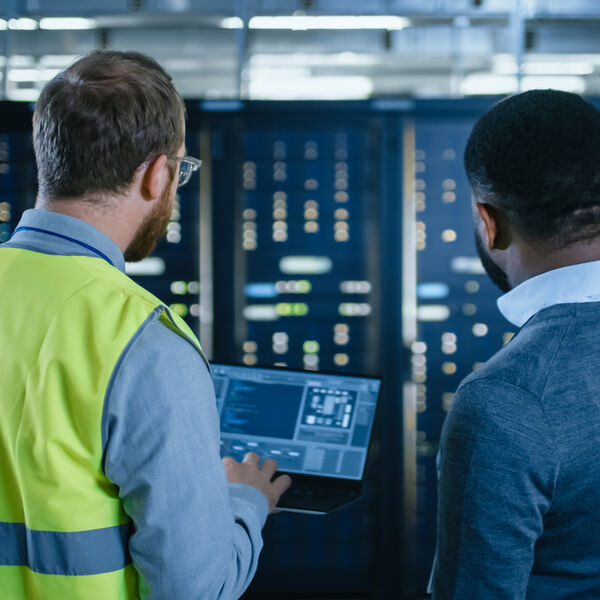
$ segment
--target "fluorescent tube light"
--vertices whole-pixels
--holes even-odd
[[[39,23],[40,29],[51,30],[86,30],[95,28],[96,22],[92,19],[76,17],[70,17],[66,18],[42,18]]]
[[[594,65],[592,59],[575,61],[572,58],[567,60],[554,56],[544,57],[547,60],[528,60],[522,64],[521,71],[523,75],[588,75],[594,73]],[[516,75],[518,72],[518,67],[514,56],[507,54],[497,54],[492,59],[492,71],[497,74],[506,75]]]
[[[322,15],[317,16],[296,15],[292,16],[257,16],[250,19],[249,24],[249,29],[285,29],[298,30],[321,29],[370,29],[399,30],[409,26],[409,20],[404,17],[389,15],[365,15],[361,16],[345,15],[332,16]]]
[[[229,29],[241,29],[244,25],[243,20],[239,17],[236,16],[232,17],[228,17],[221,20],[220,25],[222,28]]]
[[[8,26],[8,22],[6,20],[2,19],[0,19],[0,30],[6,30]]]
[[[360,54],[349,51],[341,52],[328,54],[320,53],[292,53],[270,54],[257,53],[250,57],[250,64],[252,67],[273,66],[278,66],[287,68],[291,65],[296,66],[371,66],[381,63],[379,56],[372,54]]]
[[[552,89],[565,91],[575,93],[582,94],[586,91],[586,86],[584,78],[579,76],[528,76],[522,78],[521,85],[521,91],[526,91],[534,89]]]
[[[589,63],[559,62],[528,62],[522,65],[522,74],[527,75],[587,75],[594,73],[594,66]]]
[[[39,81],[44,82],[48,81],[57,75],[61,71],[58,69],[13,69],[8,70],[7,80],[15,82],[35,82]]]
[[[10,55],[8,58],[8,63],[10,67],[15,68],[34,68],[36,63],[35,57],[31,55]]]
[[[7,77],[9,81],[18,82],[33,82],[39,80],[38,69],[9,69]]]
[[[77,55],[66,55],[45,55],[39,58],[39,62],[40,66],[44,67],[48,67],[65,68],[69,66],[77,60],[81,56]]]
[[[249,95],[251,99],[274,100],[330,100],[353,99],[364,99],[370,97],[374,88],[372,80],[368,77],[360,76],[315,76],[309,77],[292,79],[286,78],[268,78],[250,79],[249,84]]]
[[[271,67],[259,66],[261,67],[252,66],[248,71],[244,70],[244,76],[253,81],[279,82],[284,81],[287,83],[302,79],[305,80],[311,77],[311,70],[307,67],[299,67],[295,66],[286,68],[282,66],[276,67]]]
[[[8,21],[8,28],[12,30],[36,30],[38,27],[38,23],[36,20],[28,18],[13,18]]]
[[[30,88],[19,88],[10,90],[12,89],[7,90],[7,98],[13,101],[17,101],[36,102],[41,92],[41,90]]]
[[[507,75],[491,73],[474,73],[467,76],[460,84],[460,90],[463,95],[495,95],[515,93],[518,91],[518,81],[516,75]]]

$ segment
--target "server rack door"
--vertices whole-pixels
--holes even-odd
[[[462,158],[467,139],[476,120],[491,104],[489,100],[479,101],[444,101],[424,103],[417,110],[415,122],[414,177],[414,251],[416,255],[416,339],[411,348],[411,371],[409,388],[416,398],[416,572],[418,589],[424,591],[432,563],[435,546],[437,490],[436,456],[444,418],[452,403],[453,395],[461,380],[479,367],[511,338],[516,329],[499,314],[495,301],[501,292],[488,279],[477,255],[474,242],[470,189],[463,170]]]
[[[380,122],[365,110],[349,110],[348,105],[248,104],[240,113],[204,115],[205,126],[211,130],[215,265],[214,270],[215,310],[214,359],[252,365],[285,365],[312,370],[377,374],[380,368],[380,297],[379,214]],[[371,481],[358,504],[324,517],[282,513],[271,518],[264,529],[265,543],[257,575],[246,596],[250,598],[267,597],[374,597],[378,574],[378,498]]]

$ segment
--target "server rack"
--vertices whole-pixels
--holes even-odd
[[[463,378],[478,368],[512,337],[516,329],[502,317],[494,304],[500,292],[487,277],[475,250],[471,197],[462,162],[464,148],[471,130],[477,120],[497,100],[486,98],[465,100],[418,101],[413,116],[412,156],[407,161],[407,232],[403,249],[404,262],[414,265],[412,269],[405,268],[403,277],[408,291],[405,303],[414,308],[405,320],[405,348],[410,358],[405,387],[405,402],[409,406],[414,425],[408,429],[407,464],[415,468],[405,489],[412,507],[409,527],[414,544],[410,559],[414,561],[415,590],[425,591],[435,549],[437,482],[436,458],[443,421],[452,404],[454,392]]]
[[[396,219],[401,173],[394,169],[399,181],[383,177],[385,163],[399,165],[397,139],[401,128],[398,116],[372,111],[369,103],[203,103],[189,117],[206,141],[211,163],[211,208],[213,219],[214,336],[212,342],[214,360],[262,365],[283,364],[296,368],[375,374],[382,373],[382,322],[383,293],[401,283],[392,269],[394,257],[387,254],[391,241],[380,235],[382,215]],[[364,498],[355,505],[328,516],[277,515],[267,523],[260,569],[247,594],[247,598],[286,597],[308,598],[327,597],[365,598],[386,597],[394,578],[402,558],[394,534],[401,522],[395,510],[401,500],[399,481],[383,484],[382,455],[391,471],[400,473],[398,453],[389,447],[395,444],[399,425],[397,387],[385,384],[387,394],[376,431],[377,441]],[[396,231],[393,243],[400,242]]]

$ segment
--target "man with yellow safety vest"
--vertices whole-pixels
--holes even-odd
[[[47,84],[36,105],[33,123],[39,190],[35,208],[24,213],[10,241],[0,246],[0,434],[0,597],[4,600],[230,599],[240,597],[253,577],[262,545],[261,530],[267,516],[291,482],[286,475],[273,479],[277,464],[251,453],[240,464],[231,458],[220,460],[218,418],[211,377],[197,339],[181,319],[124,274],[125,261],[139,261],[150,253],[167,226],[177,187],[186,183],[201,162],[185,155],[185,110],[168,74],[151,58],[133,52],[99,51],[82,58]]]

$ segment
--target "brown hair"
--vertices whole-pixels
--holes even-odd
[[[184,141],[185,108],[182,100],[174,88],[170,77],[154,59],[136,52],[95,51],[76,62],[49,82],[40,95],[33,117],[33,137],[38,173],[38,181],[41,194],[52,200],[79,197],[96,200],[106,194],[123,192],[131,182],[137,167],[161,154],[174,155]]]

